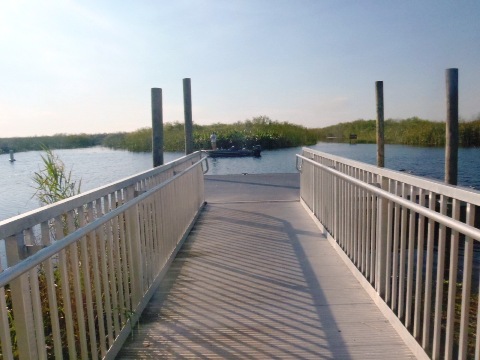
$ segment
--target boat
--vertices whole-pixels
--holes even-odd
[[[251,149],[237,149],[234,147],[227,149],[205,150],[204,151],[208,156],[213,158],[222,157],[261,157],[261,148],[258,144]]]

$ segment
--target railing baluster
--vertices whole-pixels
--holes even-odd
[[[391,304],[392,294],[392,255],[393,247],[392,249],[394,225],[395,226],[393,217],[394,209],[394,205],[390,200],[388,203],[387,218],[388,216],[387,229],[387,234],[386,257],[387,255],[386,264],[386,271],[385,298],[385,302]],[[390,179],[388,181],[388,190],[391,194],[393,191],[392,189],[395,183],[395,182]]]
[[[0,287],[0,332],[1,352],[3,359],[10,360],[14,360],[12,349],[10,330],[7,311],[6,295],[4,287]],[[1,271],[1,265],[0,268]]]
[[[417,238],[417,251],[416,272],[415,295],[414,322],[413,336],[416,338],[420,338],[421,322],[422,296],[423,276],[424,247],[424,242],[425,234],[424,236],[425,226],[425,218],[423,215],[419,215],[418,219]],[[424,197],[424,193],[423,189],[419,189],[419,204],[423,206],[425,201]]]
[[[122,272],[122,251],[124,242],[122,242],[123,224],[122,218],[122,214],[121,214],[113,219],[113,243],[115,263],[115,268],[116,272],[115,276],[118,287],[117,304],[117,308],[120,324],[122,328],[125,324],[126,320],[125,312],[126,308],[125,303],[124,278]],[[112,207],[116,210],[121,203],[120,194],[117,190],[113,195],[115,199],[113,202]]]
[[[107,234],[106,239],[107,260],[108,276],[110,287],[109,292],[110,290],[111,297],[110,297],[112,313],[113,323],[113,338],[114,340],[120,331],[119,316],[119,308],[117,290],[116,268],[114,258],[114,248],[113,244],[114,240],[114,232],[116,231],[115,218],[106,223],[106,230]],[[111,211],[114,207],[115,194],[111,193],[107,199],[107,211]]]
[[[400,240],[400,248],[399,271],[399,289],[398,312],[398,316],[401,320],[404,318],[405,310],[405,290],[406,259],[407,227],[407,210],[403,206],[401,209],[401,217]],[[407,197],[407,185],[404,183],[402,183],[402,197],[405,198]]]
[[[15,328],[17,336],[18,349],[20,358],[33,358],[36,354],[36,349],[35,330],[32,309],[31,298],[27,296],[30,292],[30,283],[28,273],[25,273],[10,283],[10,287],[13,311],[15,319]],[[15,236],[12,236],[6,239],[6,250],[7,262],[9,266],[16,264],[20,261],[24,247],[24,238],[23,231]]]
[[[387,265],[388,243],[388,213],[388,200],[378,196],[377,201],[378,206],[377,218],[376,247],[377,251],[376,260],[376,267],[375,284],[377,291],[380,296],[384,297],[386,292],[385,286],[387,269],[386,270]],[[388,179],[382,176],[380,179],[381,188],[388,191]]]
[[[450,359],[453,354],[453,339],[455,328],[455,317],[456,297],[458,262],[458,250],[459,234],[456,230],[451,230],[450,243],[450,262],[449,273],[448,296],[447,311],[446,330],[445,353],[445,358]],[[456,199],[452,199],[452,218],[458,220],[460,217],[460,201]]]
[[[400,236],[400,230],[401,206],[395,202],[394,211],[394,225],[393,232],[394,230],[393,249],[393,263],[392,286],[392,310],[398,314],[398,306],[399,298],[398,300],[399,288],[399,278],[398,280],[399,272],[399,258]],[[397,187],[397,182],[395,182],[395,187]]]
[[[433,281],[433,268],[434,252],[435,230],[435,221],[431,219],[428,220],[427,245],[427,252],[425,276],[425,298],[424,303],[423,326],[423,330],[422,345],[424,349],[430,349],[430,324],[432,303]],[[429,194],[429,208],[435,210],[436,200],[436,194],[430,191]]]
[[[414,262],[415,242],[415,213],[409,209],[408,242],[408,252],[407,273],[406,296],[406,305],[405,326],[410,329],[412,322],[412,311],[413,293],[414,271]],[[416,189],[412,186],[410,186],[410,201],[416,202]]]
[[[58,311],[58,304],[56,292],[55,275],[54,273],[55,269],[52,258],[50,258],[43,262],[43,267],[49,307],[54,354],[56,358],[60,358],[63,356],[62,350],[61,335]],[[51,234],[54,230],[50,230],[50,226],[48,222],[42,222],[40,227],[41,233],[41,242],[43,246],[49,246],[51,243]]]
[[[359,263],[358,258],[358,247],[359,249],[358,243],[359,239],[358,238],[358,228],[359,206],[359,192],[358,187],[352,186],[353,195],[352,208],[352,244],[353,242],[352,251],[352,260],[354,264],[358,267]],[[353,177],[357,178],[357,169],[353,169]]]
[[[443,298],[444,267],[445,263],[446,232],[446,226],[440,223],[437,256],[437,272],[436,281],[435,304],[434,326],[433,341],[433,348],[432,357],[435,359],[440,357],[441,353],[440,354],[442,340],[441,337],[441,329]],[[440,214],[446,214],[447,210],[447,197],[441,194],[440,201]]]
[[[91,263],[90,255],[88,250],[89,236],[85,236],[80,241],[80,251],[81,267],[83,275],[85,296],[85,301],[87,320],[89,332],[89,336],[90,352],[89,357],[96,360],[98,357],[95,321],[91,277],[90,271]],[[78,213],[78,221],[81,227],[85,226],[87,222],[84,214],[88,211],[88,204],[85,208],[83,207],[79,208]]]
[[[367,280],[370,276],[370,267],[372,255],[371,242],[371,234],[372,230],[371,226],[372,206],[372,197],[371,193],[367,191],[366,194],[366,217],[365,221],[366,223],[366,229],[365,250],[366,254],[365,259],[365,271],[364,273]],[[372,183],[372,174],[369,172],[367,176],[367,183]]]
[[[472,277],[472,265],[474,246],[474,241],[469,237],[465,237],[464,254],[463,277],[462,284],[461,313],[460,324],[459,347],[459,359],[467,359],[468,337],[468,330],[470,315]],[[474,226],[475,220],[475,206],[469,203],[466,206],[466,223],[469,225]],[[477,340],[479,332],[477,328]],[[478,289],[477,291],[477,298],[478,296]],[[478,359],[478,353],[476,357]]]
[[[376,246],[377,240],[377,236],[376,232],[377,228],[377,198],[375,194],[371,194],[371,199],[372,209],[370,222],[371,222],[370,230],[371,228],[370,245],[370,251],[371,255],[370,264],[370,272],[369,270],[370,275],[368,279],[371,284],[374,285],[376,270],[376,254],[377,250]]]
[[[360,207],[359,212],[360,216],[359,225],[359,248],[360,246],[359,255],[359,268],[362,273],[366,272],[365,271],[366,263],[366,233],[365,235],[366,229],[366,191],[362,188],[360,191]],[[366,182],[366,175],[365,171],[361,171],[361,180]]]
[[[58,267],[60,278],[61,293],[62,297],[65,321],[65,329],[67,341],[69,357],[72,359],[76,358],[75,334],[73,320],[72,312],[67,309],[72,305],[70,294],[70,282],[68,268],[68,259],[67,252],[71,249],[64,249],[59,252],[58,259]],[[56,241],[60,241],[65,236],[66,228],[66,215],[60,215],[54,219],[55,237]]]
[[[78,331],[75,332],[80,340],[80,352],[82,358],[88,358],[88,351],[86,335],[86,329],[84,320],[85,318],[83,308],[83,299],[81,285],[81,278],[79,270],[78,248],[76,243],[69,246],[69,257],[67,258],[69,261],[69,268],[68,273],[72,275],[71,280],[71,284],[73,288],[74,303],[76,312],[74,322],[77,322]],[[76,211],[74,210],[67,213],[66,217],[68,233],[73,233],[76,229],[75,222],[77,222],[77,227],[79,219],[78,214],[83,210],[81,206]]]
[[[99,253],[99,262],[100,280],[101,278],[103,300],[106,323],[107,349],[113,344],[114,339],[111,298],[109,282],[107,261],[108,257],[108,252],[106,249],[106,244],[108,243],[107,228],[109,224],[108,222],[101,226],[97,232],[97,245]],[[96,204],[97,216],[100,217],[108,212],[107,200],[108,202],[108,194],[100,199]]]
[[[91,231],[89,248],[90,248],[92,264],[92,269],[94,284],[96,312],[98,325],[100,352],[100,357],[105,357],[107,350],[107,342],[104,315],[104,306],[102,298],[102,293],[101,276],[99,262],[99,253],[98,242],[101,241],[101,228],[98,228],[92,232]],[[99,217],[99,200],[96,200],[94,204],[88,204],[88,216],[91,221]]]

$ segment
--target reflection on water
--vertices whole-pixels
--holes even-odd
[[[72,172],[72,178],[82,181],[81,191],[93,189],[152,168],[152,157],[150,153],[136,153],[97,147],[84,149],[54,150],[65,164],[67,170]],[[10,163],[8,154],[0,154],[0,220],[31,210],[39,206],[37,200],[32,197],[34,193],[32,175],[41,168],[41,151],[15,153],[16,162]],[[296,172],[296,161],[295,154],[301,153],[301,147],[287,149],[263,151],[261,158],[223,158],[209,159],[209,174],[218,175],[226,174],[287,173]],[[385,151],[386,167],[396,170],[402,170],[413,174],[442,180],[444,176],[444,148],[427,148],[396,145],[387,145]],[[376,164],[376,144],[351,144],[318,143],[313,149],[372,164]],[[459,184],[480,189],[480,180],[478,176],[480,169],[480,148],[459,149]],[[182,156],[182,153],[164,153],[166,163]]]

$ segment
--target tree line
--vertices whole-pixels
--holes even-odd
[[[213,131],[217,134],[217,148],[229,148],[233,146],[240,148],[250,148],[255,145],[259,145],[264,149],[273,149],[312,145],[319,141],[348,142],[351,134],[357,134],[357,143],[376,143],[376,121],[362,119],[321,128],[310,129],[302,126],[289,123],[275,121],[266,116],[260,116],[230,124],[217,123],[210,125],[193,124],[193,137],[195,150],[210,148],[210,136]],[[38,150],[45,148],[54,149],[82,148],[96,146],[103,146],[115,149],[123,149],[135,152],[150,152],[152,148],[152,128],[142,128],[132,132],[124,132],[105,134],[78,134],[74,135],[58,134],[51,136],[20,137],[12,138],[0,138],[0,153],[8,153],[10,149],[16,152]],[[415,117],[402,120],[389,119],[385,121],[385,142],[391,144],[397,144],[421,146],[445,146],[445,123],[426,120]],[[164,123],[164,151],[170,152],[179,151],[184,151],[185,143],[183,122]],[[459,123],[459,141],[461,147],[475,147],[480,146],[480,115],[476,120]]]
[[[421,146],[445,146],[445,128],[446,126],[444,122],[435,122],[418,118],[417,116],[403,120],[397,120],[389,119],[384,122],[384,129],[385,143]],[[376,143],[376,120],[365,120],[361,119],[352,122],[342,123],[323,128],[313,129],[319,141],[328,141],[343,142],[349,141],[350,134],[356,134],[358,143]],[[463,147],[476,147],[480,146],[480,116],[475,120],[468,122],[463,121],[459,123],[459,144]]]
[[[316,144],[317,140],[315,133],[305,127],[285,122],[274,121],[264,115],[232,124],[193,125],[194,150],[210,149],[210,134],[215,131],[217,138],[217,148],[229,148],[233,146],[240,148],[250,148],[255,145],[261,145],[263,149],[274,149]],[[75,135],[58,134],[53,136],[47,136],[16,138],[0,138],[0,152],[8,152],[11,148],[14,152],[37,150],[41,150],[45,147],[50,149],[79,148],[95,146],[99,145],[116,149],[123,149],[134,152],[150,152],[152,148],[152,128],[142,128],[135,131],[118,133],[89,135],[85,134]],[[170,152],[179,151],[184,151],[185,143],[184,124],[178,122],[164,123],[164,151]]]

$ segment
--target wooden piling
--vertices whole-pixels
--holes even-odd
[[[376,101],[377,119],[376,130],[377,152],[377,166],[383,168],[385,164],[384,157],[385,156],[384,151],[384,112],[383,89],[383,81],[376,81]]]
[[[164,161],[163,150],[163,113],[162,92],[162,88],[152,88],[151,91],[152,117],[152,143],[153,165],[155,167],[163,165]]]
[[[193,152],[193,128],[192,111],[191,88],[191,79],[186,77],[183,81],[184,103],[185,128],[185,154],[187,155]]]
[[[458,169],[458,145],[459,141],[458,120],[458,69],[454,68],[446,69],[446,97],[447,107],[446,130],[445,166],[445,183],[453,185],[457,185]]]

